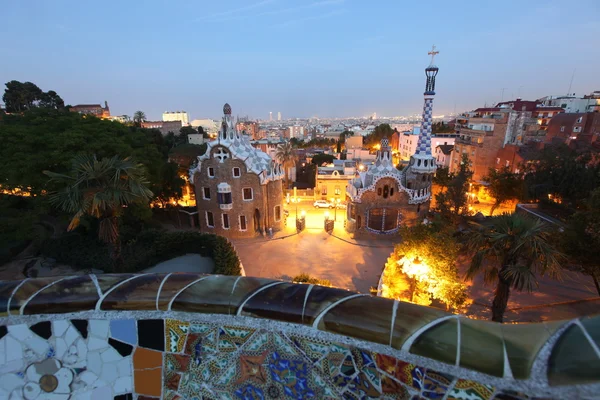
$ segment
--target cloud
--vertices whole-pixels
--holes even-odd
[[[196,19],[196,21],[204,21],[216,19],[230,15],[262,7],[269,4],[276,2],[278,0],[261,0],[259,2],[235,9],[225,11],[204,16]]]
[[[317,20],[324,19],[336,16],[343,14],[347,12],[346,10],[335,10],[328,13],[324,14],[289,20],[279,24],[274,25],[273,27],[276,28],[286,27],[296,25],[300,23]]]

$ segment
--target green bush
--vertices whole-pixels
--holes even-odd
[[[214,260],[215,268],[213,273],[227,275],[240,275],[241,271],[239,259],[233,247],[224,237],[196,232],[167,232],[155,230],[149,230],[141,233],[134,239],[122,245],[121,252],[121,267],[116,269],[107,246],[101,243],[95,238],[74,233],[65,235],[58,239],[47,240],[42,249],[43,254],[75,268],[94,268],[101,269],[106,272],[138,272],[164,261],[187,254],[199,254],[204,257],[209,257]]]
[[[292,278],[292,281],[296,283],[305,283],[314,284],[331,287],[332,285],[330,281],[326,279],[321,279],[313,277],[306,273],[302,273]]]

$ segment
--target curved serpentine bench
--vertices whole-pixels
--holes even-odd
[[[600,317],[532,324],[501,324],[470,319],[431,308],[332,288],[260,278],[177,273],[173,274],[115,274],[41,278],[0,282],[0,398],[55,399],[63,398],[134,399],[306,398],[467,399],[594,398],[600,391]]]

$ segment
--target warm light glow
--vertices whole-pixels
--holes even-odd
[[[324,213],[324,217],[327,221],[328,220],[330,216],[329,211],[325,211]]]
[[[375,150],[380,150],[381,147],[380,144],[378,144],[373,147]]]
[[[300,214],[302,218],[305,218],[306,216],[306,211],[304,210],[302,210]]]
[[[416,257],[411,261],[409,261],[411,258],[404,257],[404,258],[396,262],[402,267],[402,271],[407,275],[412,278],[414,278],[419,281],[428,281],[430,269],[428,265],[422,260]]]
[[[365,166],[361,164],[360,164],[358,168],[361,172],[362,171],[365,169]]]

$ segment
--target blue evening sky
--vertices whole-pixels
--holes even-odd
[[[425,68],[430,61],[427,53],[434,43],[440,51],[435,63],[440,67],[434,115],[469,109],[499,101],[504,87],[504,100],[518,96],[529,99],[567,93],[572,72],[576,70],[571,91],[579,95],[600,89],[600,0],[546,1],[487,1],[315,0],[180,1],[158,0],[85,1],[47,0],[0,0],[0,84],[11,80],[32,81],[45,90],[55,89],[68,104],[109,102],[113,116],[143,110],[150,119],[160,119],[162,111],[186,110],[192,118],[220,117],[223,102],[230,102],[234,114],[267,119],[269,111],[282,113],[284,117],[329,117],[362,116],[375,112],[383,116],[408,115],[421,112]]]

